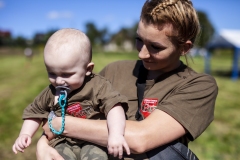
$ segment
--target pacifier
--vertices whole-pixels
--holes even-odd
[[[70,88],[69,88],[65,86],[57,86],[55,87],[57,92],[59,89],[59,95],[64,95],[64,98],[63,96],[62,100],[66,100],[68,93],[71,91]]]

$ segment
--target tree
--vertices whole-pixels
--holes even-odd
[[[26,47],[27,45],[27,43],[25,42],[27,42],[25,38],[23,36],[19,36],[15,39],[14,40],[14,45],[17,46],[22,47]]]
[[[48,31],[46,32],[48,33],[36,33],[33,38],[33,42],[34,46],[43,46],[45,45],[47,41],[53,33],[54,33],[59,29],[52,29]]]
[[[213,26],[207,16],[206,13],[205,13],[201,11],[197,11],[200,23],[201,29],[200,35],[197,40],[197,45],[200,47],[205,47],[205,46],[213,35],[215,31],[214,27]]]
[[[94,23],[90,22],[89,22],[85,24],[86,28],[86,34],[89,38],[92,44],[92,46],[95,46],[100,45],[100,46],[105,44],[107,39],[108,33],[108,29],[106,28],[100,29],[102,30],[98,29],[97,28]]]
[[[112,35],[111,36],[111,41],[114,41],[118,46],[122,46],[124,42],[125,40],[126,42],[126,40],[131,42],[133,47],[134,45],[135,47],[135,41],[136,33],[138,25],[138,22],[136,23],[131,27],[129,28],[125,28],[119,29],[121,30],[116,33]]]

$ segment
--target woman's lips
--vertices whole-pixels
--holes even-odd
[[[153,64],[154,62],[150,60],[143,60],[143,62],[149,64]]]

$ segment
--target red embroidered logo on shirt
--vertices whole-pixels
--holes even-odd
[[[143,100],[141,106],[141,112],[144,118],[146,118],[148,116],[154,111],[158,104],[158,99],[156,98],[146,98],[144,99]]]
[[[70,105],[69,105],[66,110],[67,113],[75,117],[83,118],[86,119],[87,117],[87,113],[85,113],[85,112],[80,104],[81,103],[75,103]]]

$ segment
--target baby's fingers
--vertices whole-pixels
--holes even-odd
[[[22,146],[20,147],[25,148],[29,146],[31,142],[31,138],[29,137],[24,137],[26,138],[22,138],[21,141]]]
[[[31,143],[31,137],[28,137],[26,142],[26,146],[24,147],[28,147]]]
[[[113,155],[113,148],[109,146],[106,148],[108,148],[108,152],[109,154]]]
[[[24,151],[22,148],[24,147],[20,147],[19,145],[14,144],[12,148],[15,154],[17,154],[17,151],[21,152],[25,152]]]
[[[125,142],[124,141],[123,146],[127,154],[130,155],[130,149],[127,143]]]
[[[117,147],[114,147],[114,151],[113,156],[116,157],[119,155],[119,151]]]
[[[15,143],[12,147],[13,152],[16,154],[17,154],[17,151],[15,147]]]
[[[122,159],[123,155],[123,148],[121,147],[118,148],[118,153],[119,159]]]
[[[115,157],[119,156],[118,155],[118,148],[116,147],[108,147],[108,153],[114,156]]]

